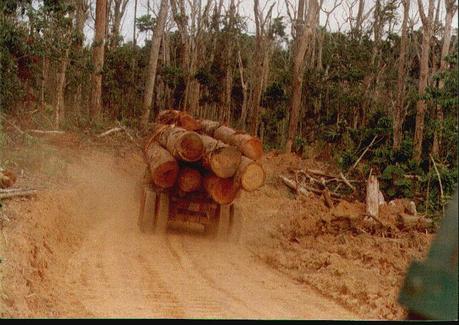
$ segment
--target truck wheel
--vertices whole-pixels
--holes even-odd
[[[143,188],[141,195],[140,202],[140,208],[138,220],[138,225],[142,233],[143,232],[147,232],[153,225],[155,221],[155,207],[157,199],[156,193],[147,186],[142,186]]]
[[[224,241],[228,240],[228,238],[230,227],[230,205],[219,205],[216,218],[212,218],[208,227],[208,234],[212,237]]]
[[[169,215],[169,194],[167,193],[160,193],[157,201],[156,208],[156,218],[154,227],[154,231],[159,234],[163,234],[166,232],[167,228],[168,221]]]
[[[242,228],[242,224],[241,215],[239,209],[232,204],[230,208],[230,232],[229,236],[231,241],[235,243],[239,243],[241,234]]]

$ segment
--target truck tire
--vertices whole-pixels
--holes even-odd
[[[230,230],[231,226],[231,205],[219,205],[217,211],[216,216],[210,219],[210,221],[206,228],[207,235],[211,237],[219,240],[226,241],[229,239]]]
[[[234,243],[239,243],[241,235],[242,228],[242,224],[241,215],[239,209],[233,203],[230,208],[230,229],[229,240]]]
[[[169,194],[167,193],[160,193],[159,192],[158,197],[156,204],[156,216],[155,220],[154,229],[155,233],[160,234],[165,234],[167,229],[168,222],[169,216]]]
[[[140,231],[145,233],[153,227],[155,220],[155,209],[157,198],[157,196],[155,192],[147,186],[142,186],[142,191],[140,201],[140,208],[138,220],[138,224]]]

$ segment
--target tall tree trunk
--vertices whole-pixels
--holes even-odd
[[[141,127],[146,128],[149,120],[151,107],[156,75],[158,57],[159,55],[160,45],[166,21],[168,10],[168,6],[169,0],[162,0],[160,10],[158,15],[153,37],[151,44],[149,63],[143,103],[143,112],[141,120]]]
[[[81,53],[84,41],[84,25],[86,21],[89,7],[86,0],[76,0],[76,15],[75,28],[77,36],[75,43],[75,51],[78,55]],[[74,107],[79,114],[81,112],[80,108],[81,104],[82,90],[82,82],[83,84],[82,76],[82,72],[78,68],[76,72],[77,88],[74,95],[73,102]]]
[[[101,111],[102,79],[102,71],[104,63],[105,38],[107,15],[107,0],[97,0],[96,7],[95,36],[93,46],[93,59],[94,71],[92,75],[92,91],[90,105],[90,114],[93,120],[99,118]]]
[[[46,56],[43,57],[42,72],[42,78],[40,96],[40,110],[43,111],[45,110],[45,99],[46,89],[48,81],[49,63],[49,58]]]
[[[446,12],[445,26],[443,43],[442,48],[440,66],[440,73],[445,71],[448,67],[448,62],[445,60],[449,53],[451,42],[451,38],[452,20],[456,12],[458,7],[455,0],[445,0]],[[441,141],[441,130],[443,126],[443,111],[441,105],[436,105],[436,109],[437,119],[440,125],[439,129],[435,129],[432,150],[432,156],[437,157],[439,153],[440,149]],[[438,86],[440,90],[444,88],[444,81],[445,80],[441,79]]]
[[[408,39],[408,26],[409,14],[410,0],[403,0],[404,12],[403,16],[402,29],[401,41],[400,46],[400,54],[398,70],[397,91],[397,96],[393,114],[393,150],[398,150],[400,147],[402,139],[402,128],[405,117],[405,112],[404,108],[405,102],[405,92],[406,70],[406,60],[407,52],[406,54]]]
[[[64,117],[65,112],[64,107],[64,101],[65,85],[67,65],[68,65],[69,48],[64,50],[64,55],[59,64],[57,75],[56,103],[55,110],[55,128],[57,129],[59,128]]]
[[[425,112],[427,104],[425,99],[421,98],[425,95],[428,83],[429,71],[429,59],[431,43],[431,39],[433,30],[434,0],[429,0],[428,14],[426,17],[424,10],[422,0],[418,0],[418,4],[423,26],[423,37],[420,64],[420,73],[418,90],[420,99],[419,97],[416,107],[416,120],[414,140],[413,159],[418,162],[421,160],[424,129]]]
[[[314,22],[317,22],[316,16],[319,14],[319,5],[317,0],[311,0],[309,4],[308,12],[305,24],[302,20],[298,21],[296,38],[294,46],[292,80],[292,94],[288,135],[285,151],[289,154],[291,152],[294,138],[297,132],[298,122],[301,103],[302,91],[303,75],[305,56],[309,40],[310,40],[313,33],[313,29],[316,28]],[[304,7],[304,0],[300,0],[299,8]],[[302,13],[300,11],[297,16],[301,17]]]
[[[119,37],[120,31],[121,21],[126,9],[127,3],[128,5],[128,0],[114,0],[114,6],[113,17],[112,28],[110,38],[110,47],[113,48],[117,47],[119,43]]]

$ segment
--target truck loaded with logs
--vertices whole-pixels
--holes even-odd
[[[143,182],[138,223],[141,231],[153,230],[158,233],[165,233],[169,221],[182,221],[202,224],[208,234],[224,239],[237,236],[240,217],[236,214],[233,204],[238,197],[241,190],[254,191],[264,185],[266,175],[261,162],[263,151],[262,143],[259,139],[243,132],[237,131],[216,121],[198,120],[187,113],[174,110],[161,111],[151,129],[144,147],[144,157],[147,165]]]

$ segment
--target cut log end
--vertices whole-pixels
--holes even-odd
[[[191,162],[195,162],[201,159],[203,152],[204,147],[201,139],[198,134],[189,132],[183,135],[178,145],[178,152],[183,160]]]
[[[232,178],[221,178],[213,174],[209,174],[204,179],[204,187],[207,192],[212,198],[216,202],[220,204],[229,204],[233,202],[237,195],[239,191],[239,187],[235,183]]]
[[[260,160],[263,156],[263,146],[260,140],[257,138],[252,137],[252,138],[244,142],[241,146],[242,151],[244,155],[251,159],[256,161]]]
[[[233,147],[223,147],[218,149],[218,151],[212,155],[212,159],[210,161],[210,166],[212,170],[218,176],[222,178],[228,178],[234,176],[240,164],[242,155],[240,151]]]
[[[177,178],[179,168],[176,161],[168,161],[158,166],[153,170],[150,171],[152,175],[153,181],[156,186],[163,188],[171,188],[174,184]]]
[[[264,185],[266,174],[262,166],[258,163],[248,158],[243,156],[238,170],[235,176],[235,179],[238,184],[240,184],[243,189],[249,192],[253,191],[259,188]]]
[[[182,168],[179,173],[178,178],[178,186],[180,190],[187,193],[192,192],[198,191],[201,187],[202,181],[202,177],[199,171],[195,169],[189,168]]]
[[[262,167],[259,164],[253,163],[248,166],[247,167],[241,179],[241,185],[244,189],[245,190],[250,192],[262,187],[265,181],[265,172]]]

